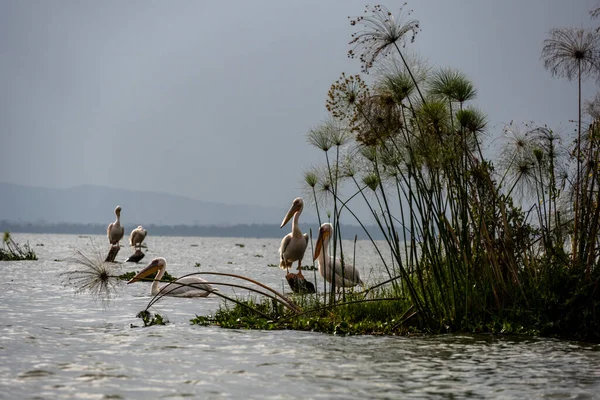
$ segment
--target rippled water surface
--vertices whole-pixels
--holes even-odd
[[[0,398],[12,399],[39,398],[238,398],[286,399],[299,398],[358,399],[395,398],[518,398],[585,399],[600,398],[600,345],[533,338],[452,335],[404,338],[388,337],[341,337],[315,333],[287,331],[242,331],[189,325],[189,319],[216,310],[222,300],[216,297],[193,299],[164,298],[153,309],[169,318],[169,325],[139,328],[141,321],[134,316],[150,301],[148,282],[119,286],[116,295],[106,305],[86,293],[75,294],[74,289],[64,285],[60,273],[74,267],[67,260],[77,249],[92,253],[99,247],[104,249],[106,238],[69,235],[17,235],[12,236],[19,243],[30,242],[40,261],[0,262],[3,276],[0,289]],[[153,257],[164,256],[168,261],[168,271],[176,276],[198,271],[194,264],[201,263],[200,270],[240,273],[268,284],[279,290],[287,289],[281,270],[267,266],[277,262],[278,241],[270,239],[237,239],[148,236],[146,257],[140,265],[121,264],[122,272],[138,270]],[[359,243],[356,253],[357,262],[368,279],[374,279],[379,267],[367,243]],[[123,247],[117,259],[124,260],[131,252]]]

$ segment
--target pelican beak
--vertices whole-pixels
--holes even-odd
[[[313,261],[317,259],[321,253],[325,234],[323,229],[320,229],[316,244],[315,251],[313,259]]]
[[[300,204],[298,203],[293,203],[289,210],[288,211],[281,224],[280,228],[283,228],[286,224],[299,209],[300,208]]]
[[[140,280],[151,274],[156,272],[159,268],[158,260],[154,260],[130,280],[126,284],[130,284]]]

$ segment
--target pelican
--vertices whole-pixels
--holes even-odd
[[[353,287],[357,285],[365,285],[361,279],[359,271],[351,264],[345,263],[342,272],[342,264],[340,260],[328,255],[328,251],[329,239],[333,230],[331,223],[325,223],[321,225],[315,249],[314,260],[318,260],[318,269],[321,276],[327,281],[331,283],[333,277],[332,272],[332,262],[334,272],[336,288],[347,287]]]
[[[219,290],[214,288],[202,278],[192,276],[180,278],[178,280],[159,287],[158,283],[166,273],[166,258],[160,257],[155,259],[136,275],[126,283],[131,284],[155,272],[158,272],[151,286],[151,295],[155,295],[160,294],[165,296],[184,297],[206,297],[213,291]]]
[[[129,237],[129,242],[130,246],[137,250],[141,248],[142,243],[145,238],[147,234],[147,230],[145,230],[141,225],[134,229],[133,229]]]
[[[124,229],[121,225],[120,222],[121,206],[117,206],[114,211],[116,218],[115,222],[108,225],[107,232],[107,236],[111,245],[118,245],[124,234]]]
[[[286,269],[289,274],[289,269],[295,261],[298,261],[298,270],[301,271],[301,262],[308,244],[308,234],[303,235],[298,225],[298,220],[303,208],[303,199],[299,197],[294,200],[290,208],[283,220],[280,227],[281,229],[293,216],[292,227],[292,232],[288,234],[283,238],[279,249],[280,259],[279,267],[282,269]]]

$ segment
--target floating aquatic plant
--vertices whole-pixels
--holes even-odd
[[[80,250],[76,250],[75,256],[67,260],[76,266],[76,268],[61,274],[65,279],[65,284],[69,284],[74,286],[77,293],[89,292],[96,298],[105,301],[110,300],[115,293],[120,282],[119,275],[117,272],[117,264],[109,262],[105,262],[99,249],[96,247],[92,254],[87,254]]]
[[[10,261],[33,260],[37,260],[37,256],[35,252],[31,248],[28,243],[22,246],[15,242],[12,238],[9,232],[4,232],[3,239],[3,246],[0,250],[0,261]]]
[[[169,322],[168,319],[164,319],[162,315],[157,313],[153,314],[146,310],[143,311],[139,312],[136,316],[137,318],[141,318],[143,322],[145,327],[156,325],[165,325]]]

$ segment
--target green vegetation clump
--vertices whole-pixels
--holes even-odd
[[[222,272],[197,272],[220,277],[218,284],[253,293],[254,299],[233,298],[220,291],[210,293],[227,301],[211,316],[196,316],[191,323],[239,329],[291,329],[343,334],[383,334],[390,335],[461,332],[538,335],[600,342],[600,95],[588,106],[587,121],[577,120],[577,139],[574,143],[545,125],[510,123],[502,130],[500,139],[490,138],[486,115],[472,104],[478,93],[466,75],[452,68],[433,69],[406,53],[404,45],[419,33],[419,21],[394,17],[385,7],[377,5],[358,18],[349,19],[352,26],[363,27],[352,36],[350,57],[361,60],[363,74],[371,73],[368,85],[361,75],[343,75],[331,85],[326,102],[329,118],[308,133],[308,142],[324,154],[324,162],[303,175],[321,224],[316,246],[329,254],[345,272],[351,264],[362,270],[354,249],[347,249],[342,218],[360,224],[380,258],[384,278],[362,290],[336,287],[336,280],[317,286],[318,294],[288,297],[250,278]],[[600,77],[600,30],[567,29],[563,32],[554,31],[542,50],[545,65],[554,74],[581,82],[586,76]],[[97,291],[110,289],[112,275],[105,265],[86,261],[93,274],[81,274],[82,287]],[[363,200],[384,239],[377,242],[351,207]],[[484,145],[490,142],[504,142],[495,159],[485,158]],[[160,315],[142,314],[145,325],[165,323]],[[236,283],[219,282],[224,277],[239,279]],[[161,298],[159,294],[149,302],[146,311]],[[135,273],[120,276],[129,280]]]
[[[37,256],[33,249],[29,246],[29,242],[22,246],[15,242],[12,238],[9,232],[4,232],[3,241],[3,246],[0,250],[0,261],[10,261],[33,260],[37,260]]]
[[[331,86],[325,103],[330,118],[308,132],[308,142],[324,154],[324,163],[305,173],[307,190],[317,208],[317,218],[326,215],[332,227],[330,253],[342,264],[353,263],[353,250],[343,247],[342,219],[350,219],[365,228],[351,208],[360,200],[366,204],[384,239],[381,245],[364,229],[381,259],[386,278],[361,297],[338,289],[333,282],[311,302],[307,295],[298,309],[284,310],[267,300],[222,308],[211,317],[197,317],[194,323],[211,323],[230,328],[299,329],[335,333],[405,334],[412,332],[481,332],[530,334],[595,341],[600,341],[600,95],[582,113],[581,93],[577,101],[580,110],[575,141],[543,124],[509,123],[502,131],[499,139],[491,137],[486,115],[473,104],[478,92],[467,76],[454,68],[432,68],[407,52],[405,45],[413,41],[420,30],[418,21],[406,18],[411,12],[395,16],[383,6],[368,6],[365,14],[349,20],[358,29],[352,36],[349,57],[360,59],[363,74],[370,74],[369,85],[362,75],[343,75]],[[579,88],[586,77],[600,78],[600,30],[567,28],[552,31],[542,50],[543,63],[553,75],[577,81]],[[486,158],[485,146],[493,142],[502,146],[495,159]]]
[[[346,301],[331,307],[321,302],[314,296],[302,296],[303,311],[296,313],[288,311],[279,303],[267,300],[259,301],[252,299],[241,301],[231,307],[225,306],[220,307],[214,315],[206,316],[197,316],[191,320],[191,324],[204,325],[216,325],[224,328],[239,329],[256,329],[269,330],[288,329],[350,335],[362,334],[385,335],[403,335],[420,332],[415,326],[407,323],[415,317],[410,304],[406,299],[384,298],[366,300],[363,295],[355,294],[348,294]]]
[[[137,318],[141,318],[143,322],[145,327],[156,325],[165,325],[168,321],[163,318],[161,314],[155,313],[157,314],[153,314],[146,310],[139,312],[136,316]]]

